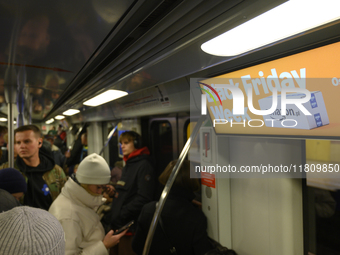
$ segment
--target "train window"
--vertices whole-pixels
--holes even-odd
[[[339,172],[340,160],[339,156],[340,152],[340,141],[322,140],[306,140],[306,172],[309,208],[308,215],[308,224],[310,229],[314,229],[316,234],[310,241],[310,251],[316,254],[340,254],[340,246],[338,240],[338,235],[340,227],[340,183]]]

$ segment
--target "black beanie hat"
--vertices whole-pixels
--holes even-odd
[[[24,194],[27,190],[27,185],[25,179],[21,173],[17,170],[13,168],[6,168],[1,170],[0,171],[0,189],[3,189],[7,191],[11,194],[20,192],[24,192]]]

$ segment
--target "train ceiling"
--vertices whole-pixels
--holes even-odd
[[[5,74],[10,68],[14,68],[18,77],[16,85],[24,91],[25,105],[31,100],[32,118],[36,121],[44,121],[71,108],[76,108],[86,112],[89,108],[81,103],[108,89],[116,89],[127,91],[131,96],[146,89],[194,74],[205,75],[205,70],[212,70],[217,74],[221,68],[229,69],[245,63],[237,62],[241,56],[231,58],[212,56],[200,51],[200,45],[211,38],[236,26],[263,12],[285,1],[249,0],[144,0],[66,0],[55,1],[37,0],[0,0],[0,112],[6,116],[5,90],[6,84]],[[229,61],[233,66],[225,66]]]

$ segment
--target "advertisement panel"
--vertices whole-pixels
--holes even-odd
[[[340,42],[318,48],[254,66],[208,79],[192,80],[191,85],[192,89],[201,90],[201,115],[209,113],[217,134],[239,134],[287,136],[302,137],[306,136],[325,137],[338,137],[340,133],[339,97],[340,93]]]

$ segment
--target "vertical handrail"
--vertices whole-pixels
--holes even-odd
[[[14,125],[13,127],[14,117],[13,110],[16,105],[15,103],[9,103],[7,104],[8,110],[8,145],[9,143],[8,150],[8,160],[9,166],[7,167],[14,168]]]
[[[182,151],[176,164],[173,169],[169,178],[164,188],[155,211],[149,230],[143,251],[143,255],[148,255],[155,230],[157,226],[159,218],[159,216],[161,213],[170,190],[182,164],[195,138],[196,137],[201,126],[206,117],[207,116],[201,116],[201,117],[198,121],[194,129],[186,143]]]
[[[104,144],[100,152],[99,153],[100,156],[104,151],[105,147],[106,148],[112,137],[115,133],[117,129],[118,125],[117,124],[114,128],[109,134],[107,138],[107,140]]]

